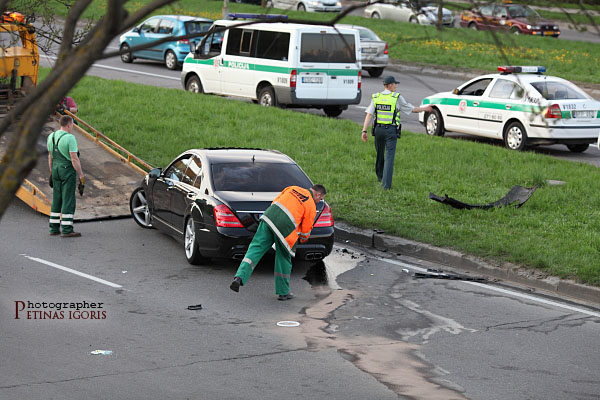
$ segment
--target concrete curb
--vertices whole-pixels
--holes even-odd
[[[586,302],[600,304],[600,288],[592,286],[581,284],[571,280],[566,280],[551,276],[541,271],[524,268],[514,264],[508,263],[497,264],[453,250],[438,247],[389,235],[372,230],[357,228],[341,222],[336,222],[335,227],[336,240],[348,241],[361,246],[408,256],[449,266],[449,267],[472,272],[504,280],[547,292],[562,297],[567,297]]]

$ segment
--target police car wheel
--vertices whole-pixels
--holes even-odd
[[[197,76],[193,76],[188,79],[188,80],[186,84],[186,90],[195,93],[203,93],[203,88],[201,83],[198,77]]]
[[[147,198],[144,190],[141,186],[135,189],[130,198],[130,211],[133,218],[136,223],[143,228],[150,229],[152,228],[151,217],[147,201]]]
[[[520,151],[524,150],[526,146],[527,140],[527,136],[526,132],[524,128],[520,122],[514,122],[507,126],[504,136],[505,145],[508,149]]]
[[[208,262],[210,258],[203,257],[200,253],[198,249],[198,244],[196,234],[196,230],[195,223],[192,216],[187,218],[184,235],[184,247],[187,261],[191,264],[196,265]]]
[[[258,101],[261,106],[268,107],[273,107],[277,106],[277,102],[275,94],[272,87],[269,86],[264,88],[260,90]]]
[[[121,51],[126,51],[120,55],[122,62],[127,63],[132,63],[134,58],[133,59],[132,53],[128,50],[130,50],[130,48],[127,44],[123,44],[121,47]]]
[[[171,70],[175,70],[176,69],[178,64],[176,54],[172,51],[170,50],[166,52],[165,59],[165,64],[167,68]]]
[[[566,146],[572,152],[577,153],[581,153],[587,150],[589,146],[589,144],[571,144]]]
[[[426,115],[426,123],[425,125],[427,134],[433,136],[444,136],[444,126],[443,119],[439,111],[434,108],[432,112]]]

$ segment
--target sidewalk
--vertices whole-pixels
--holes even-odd
[[[335,226],[336,241],[349,243],[388,252],[390,254],[399,254],[445,265],[449,267],[491,277],[526,286],[534,292],[546,293],[568,299],[590,303],[596,307],[600,306],[600,288],[548,275],[542,271],[524,268],[510,263],[495,263],[488,261],[453,250],[438,247],[385,234],[384,232],[366,229],[356,228],[345,223],[336,221]]]

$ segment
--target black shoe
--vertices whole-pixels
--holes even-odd
[[[242,284],[242,281],[240,277],[235,277],[233,281],[230,286],[230,289],[236,292],[239,292],[239,289]]]
[[[278,298],[279,301],[284,301],[289,300],[294,298],[294,295],[291,293],[289,293],[285,295],[279,295]]]

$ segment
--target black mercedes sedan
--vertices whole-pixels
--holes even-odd
[[[183,243],[187,260],[192,264],[202,264],[214,257],[242,259],[258,226],[261,215],[275,198],[285,187],[295,185],[309,189],[313,184],[301,168],[288,155],[272,150],[229,148],[189,149],[177,157],[165,169],[157,168],[150,171],[131,195],[130,208],[134,221],[143,228],[156,228],[174,237]],[[324,200],[317,204],[316,220],[309,239],[305,244],[297,243],[296,258],[306,260],[320,260],[331,253],[334,240],[334,223],[331,209]]]

